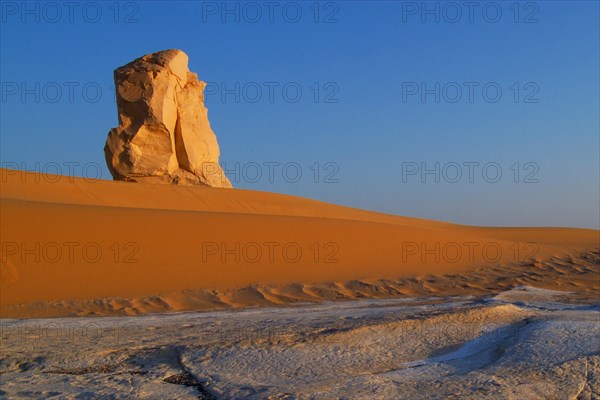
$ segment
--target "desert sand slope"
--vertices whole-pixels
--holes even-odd
[[[296,197],[244,190],[140,184],[94,180],[1,170],[1,317],[16,317],[79,314],[84,304],[89,313],[134,313],[202,308],[224,305],[259,305],[264,301],[278,303],[336,296],[352,297],[357,293],[348,282],[398,279],[430,275],[455,275],[477,270],[528,263],[560,262],[584,254],[593,257],[599,245],[599,232],[595,230],[559,228],[480,228],[374,213]],[[598,272],[591,267],[584,271],[593,290]],[[203,291],[200,299],[190,300],[189,291]],[[323,293],[307,290],[308,284],[315,284]],[[478,285],[482,288],[493,284],[484,280]]]

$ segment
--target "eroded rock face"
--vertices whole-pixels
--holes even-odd
[[[104,150],[108,167],[114,179],[140,182],[197,185],[206,185],[214,187],[232,187],[218,163],[220,152],[216,137],[209,124],[203,93],[206,83],[198,79],[197,75],[188,70],[188,56],[181,50],[167,50],[144,56],[115,70],[114,75],[119,122],[119,126],[110,130]]]

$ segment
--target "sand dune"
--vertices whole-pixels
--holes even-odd
[[[519,283],[570,289],[574,285],[584,292],[598,290],[597,269],[599,234],[597,230],[560,228],[508,228],[472,227],[364,211],[291,196],[245,190],[139,184],[84,179],[1,170],[1,317],[124,314],[277,304],[338,298],[387,297],[425,293],[442,294],[496,292]]]

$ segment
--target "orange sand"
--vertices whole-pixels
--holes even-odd
[[[195,309],[194,302],[186,300],[185,291],[196,290],[236,293],[236,305],[255,304],[256,290],[244,297],[244,286],[273,285],[295,290],[291,283],[306,284],[394,279],[414,276],[458,274],[483,268],[510,267],[525,261],[538,262],[600,248],[600,234],[598,230],[559,228],[502,228],[465,226],[364,211],[292,196],[246,190],[142,184],[94,180],[1,170],[1,224],[0,317],[56,315],[55,305],[69,303],[72,314],[75,301],[84,300],[112,305],[109,314],[135,299],[170,298],[167,310]],[[138,304],[134,312],[153,311]],[[95,311],[101,314],[104,306]]]

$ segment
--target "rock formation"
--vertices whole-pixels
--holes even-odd
[[[118,113],[119,126],[110,130],[104,150],[108,167],[114,179],[140,182],[197,185],[206,185],[214,187],[232,187],[218,163],[220,152],[216,137],[209,124],[203,93],[206,83],[198,79],[197,75],[188,70],[188,56],[181,50],[167,50],[143,56],[115,70],[114,75]]]

